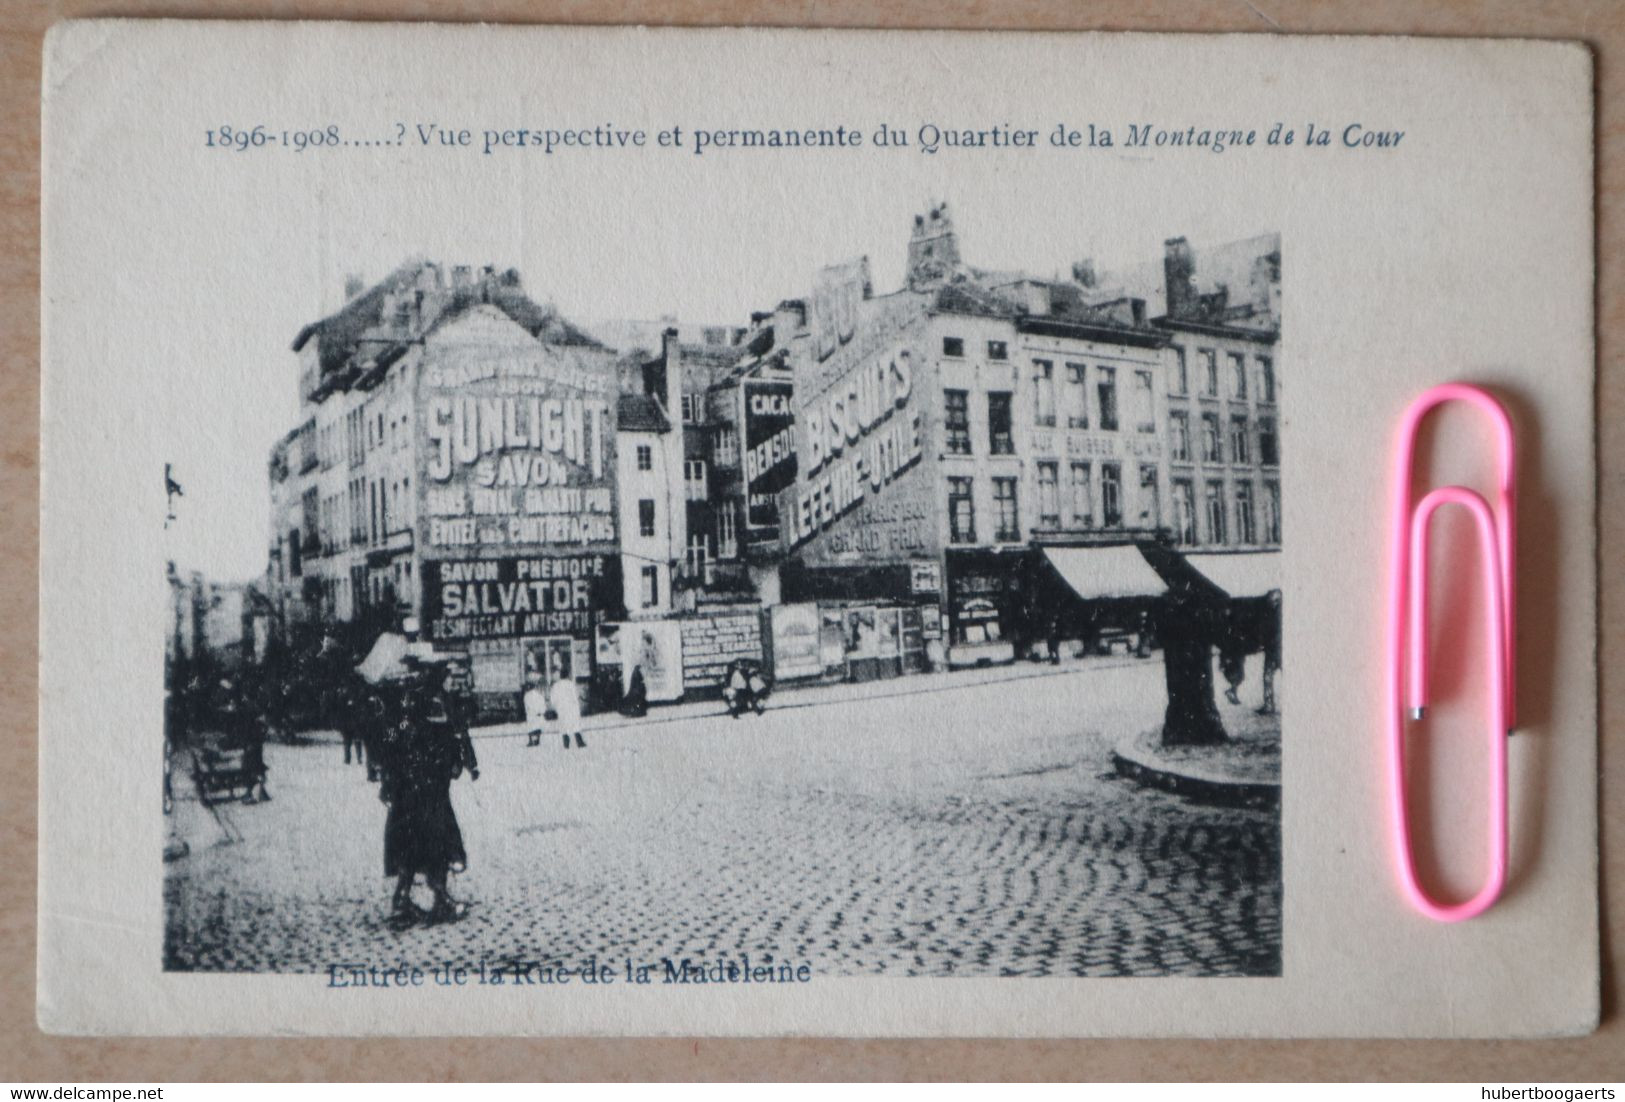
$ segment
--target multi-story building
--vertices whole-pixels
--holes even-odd
[[[1279,237],[1274,235],[1236,243],[1220,251],[1214,268],[1225,258],[1242,271],[1237,294],[1230,283],[1208,276],[1206,291],[1198,280],[1198,256],[1183,237],[1167,241],[1164,265],[1166,313],[1155,322],[1170,335],[1167,405],[1167,438],[1171,464],[1174,542],[1190,548],[1277,548],[1281,545],[1279,325]]]
[[[1140,300],[1090,302],[1078,287],[1053,281],[994,276],[966,267],[945,206],[918,217],[910,244],[907,289],[879,297],[852,278],[826,292],[810,328],[826,335],[792,357],[798,479],[779,504],[785,532],[785,600],[873,600],[904,608],[897,632],[875,629],[880,640],[909,635],[910,608],[918,611],[922,639],[942,638],[949,661],[974,661],[1011,652],[1013,638],[1032,628],[1024,581],[1036,567],[1081,548],[1121,546],[1162,536],[1169,471],[1164,441],[1166,332],[1148,323]],[[1113,590],[1076,594],[1081,602],[1136,597]]]
[[[599,664],[598,629],[636,615],[655,615],[670,610],[673,514],[666,488],[675,467],[666,394],[624,393],[614,353],[524,293],[517,272],[452,268],[413,260],[370,289],[351,285],[345,306],[299,333],[301,424],[273,448],[270,465],[275,543],[269,575],[286,624],[306,619],[335,628],[358,624],[358,645],[388,626],[414,630],[438,648],[468,653],[476,693],[495,710],[512,710],[527,677],[594,679]]]
[[[1012,654],[1039,635],[1093,636],[1140,616],[1161,584],[1134,549],[1153,543],[1200,552],[1266,550],[1279,547],[1279,237],[1269,236],[1198,251],[1171,239],[1161,265],[1102,280],[1085,261],[1065,279],[983,271],[967,265],[945,204],[915,218],[903,289],[876,295],[866,257],[821,270],[809,295],[753,316],[748,327],[603,322],[632,344],[623,357],[524,295],[517,275],[411,262],[299,334],[301,421],[273,447],[269,464],[273,536],[266,583],[283,623],[360,624],[368,631],[415,620],[431,642],[470,654],[478,691],[515,700],[526,675],[594,677],[613,659],[615,624],[649,620],[638,636],[670,670],[683,632],[682,675],[709,684],[727,655],[751,651],[757,609],[771,608],[770,656],[783,669],[862,676],[921,667],[934,639],[951,663]]]

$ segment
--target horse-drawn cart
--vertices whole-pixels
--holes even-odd
[[[207,807],[219,802],[247,798],[263,779],[264,767],[247,748],[230,747],[206,741],[192,749],[192,776],[199,799]]]

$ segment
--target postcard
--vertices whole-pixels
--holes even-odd
[[[1521,1036],[1586,1032],[1598,1018],[1591,57],[1572,43],[1346,38],[89,21],[59,24],[47,42],[44,86],[39,1021],[74,1034]],[[1519,720],[1509,746],[1510,879],[1495,907],[1464,924],[1419,915],[1398,886],[1384,755],[1384,594],[1392,445],[1401,411],[1429,385],[1472,380],[1507,404],[1519,434]],[[1447,512],[1434,524],[1436,708],[1409,732],[1417,859],[1441,898],[1470,896],[1484,877],[1483,624],[1469,519]],[[1486,483],[1495,451],[1465,411],[1448,411],[1423,441],[1428,478]]]

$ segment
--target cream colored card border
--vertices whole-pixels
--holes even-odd
[[[686,42],[671,71],[705,58],[697,78],[740,49],[730,72],[774,68],[778,49],[854,51],[897,53],[887,71],[903,72],[922,49],[954,63],[1085,64],[1095,76],[1176,69],[1194,86],[1223,87],[1223,74],[1262,68],[1301,112],[1346,115],[1356,79],[1359,111],[1412,119],[1427,163],[1353,168],[1334,183],[1308,168],[1258,184],[1277,189],[1288,258],[1285,410],[1288,641],[1297,679],[1320,690],[1290,702],[1284,824],[1286,975],[1282,980],[829,980],[789,1001],[623,998],[548,1007],[548,1032],[922,1034],[1537,1034],[1587,1029],[1596,1015],[1594,616],[1589,55],[1573,46],[1519,43],[1253,39],[874,37],[764,34]],[[136,375],[86,370],[107,357],[109,330],[139,345],[159,323],[98,292],[121,243],[87,216],[86,173],[49,171],[45,187],[47,332],[42,489],[41,1015],[45,1025],[74,1030],[364,1032],[378,1024],[422,1033],[536,1029],[535,1017],[505,1021],[476,999],[390,1007],[369,1022],[319,996],[307,977],[164,977],[157,972],[156,833],[137,816],[152,794],[91,739],[107,699],[138,701],[157,673],[146,644],[158,559],[129,534],[145,529],[139,489],[150,461],[115,430],[141,400]],[[1542,776],[1548,795],[1516,813],[1537,824],[1538,850],[1517,890],[1483,923],[1448,931],[1417,924],[1392,895],[1381,845],[1337,846],[1340,836],[1372,827],[1375,770],[1349,765],[1374,751],[1375,611],[1347,594],[1377,591],[1384,440],[1403,398],[1464,364],[1512,394],[1535,438],[1550,543],[1525,559],[1526,590],[1551,599],[1525,616],[1526,632],[1551,645],[1551,687],[1513,758],[1514,774]],[[115,143],[116,126],[65,129],[63,119],[115,121],[121,103],[142,102],[144,74],[191,71],[150,28],[123,28],[64,58],[45,128],[53,166],[90,157],[74,135]],[[437,32],[478,45],[484,74],[588,41],[608,55],[660,49],[654,32],[472,31]],[[1541,309],[1484,280],[1470,302],[1412,321],[1462,267],[1488,272],[1504,256],[1525,257]],[[108,612],[94,634],[57,599],[88,576]],[[86,75],[121,62],[131,81],[111,99]],[[156,731],[156,699],[128,711],[130,731]],[[1373,252],[1372,213],[1400,245]],[[121,202],[141,194],[143,165],[136,157]],[[430,32],[387,29],[420,54]],[[256,72],[241,65],[229,95],[247,95]],[[1363,204],[1327,211],[1325,199],[1342,193]],[[235,26],[232,35],[316,33]],[[286,64],[290,47],[281,39],[267,54]],[[1312,640],[1311,624],[1346,625]],[[85,540],[93,526],[120,539]]]

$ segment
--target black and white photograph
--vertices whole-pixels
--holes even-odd
[[[705,1038],[1503,1037],[1582,1032],[1597,1015],[1595,657],[1589,56],[1559,42],[1292,36],[84,20],[52,32],[43,56],[37,1020],[69,1035],[666,1038],[686,1061]]]
[[[611,298],[548,263],[545,283],[522,267],[425,254],[300,292],[327,308],[284,324],[253,391],[269,435],[215,441],[261,466],[235,493],[264,501],[263,519],[211,538],[252,574],[171,559],[165,669],[164,968],[180,972],[300,972],[363,985],[372,967],[453,966],[529,984],[593,960],[634,981],[807,983],[814,977],[1274,976],[1282,972],[1282,919],[1281,236],[1268,230],[1211,242],[1179,236],[1178,212],[1129,236],[1162,247],[1116,265],[1081,252],[1065,267],[1008,253],[986,230],[1024,216],[924,198],[857,257],[815,258],[808,235],[785,232],[778,248],[807,265],[804,286],[703,317],[659,313],[675,289],[650,286],[646,307],[615,318],[590,309]],[[195,452],[164,469],[170,538],[216,522],[187,489],[210,466]]]

